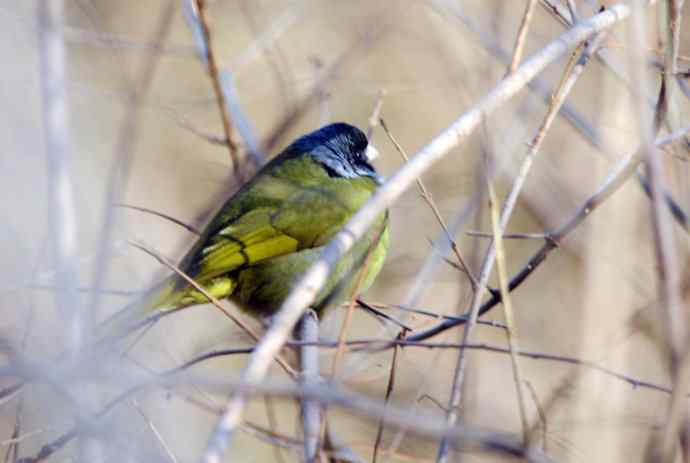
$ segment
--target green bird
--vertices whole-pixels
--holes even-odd
[[[372,195],[382,180],[370,162],[378,153],[369,143],[365,134],[356,127],[343,123],[334,123],[299,138],[268,163],[245,185],[224,204],[180,263],[178,268],[217,299],[230,299],[247,312],[257,317],[268,317],[277,311],[299,278],[320,255],[325,246],[352,216]],[[355,290],[366,291],[382,268],[389,244],[389,219],[387,211],[378,216],[368,231],[337,264],[311,307],[319,313],[349,298]],[[136,302],[107,321],[108,332],[122,332],[155,311],[170,311],[208,302],[208,298],[177,274],[173,274]]]

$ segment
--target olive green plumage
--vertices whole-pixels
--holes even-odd
[[[296,282],[319,256],[324,247],[363,204],[372,196],[380,181],[373,168],[368,163],[367,153],[371,149],[360,130],[345,124],[333,124],[299,139],[265,166],[240,190],[225,203],[181,262],[179,268],[217,299],[230,299],[248,312],[257,316],[269,316],[277,310]],[[359,283],[361,292],[369,287],[382,267],[389,244],[389,225],[387,212],[377,217],[370,229],[338,263],[312,306],[318,312],[349,297]],[[207,298],[178,275],[172,275],[126,311],[117,323],[132,322],[156,310],[172,310],[207,302]]]

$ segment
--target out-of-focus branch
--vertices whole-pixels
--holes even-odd
[[[680,293],[680,283],[681,273],[677,255],[677,248],[670,214],[664,203],[664,187],[665,175],[661,156],[653,141],[654,120],[649,107],[640,95],[650,92],[652,76],[648,73],[645,49],[648,45],[648,40],[646,23],[648,16],[640,1],[634,2],[628,49],[631,74],[638,87],[636,102],[643,154],[651,195],[651,223],[654,239],[658,295],[666,328],[666,333],[670,355],[670,370],[673,383],[673,391],[666,420],[661,437],[654,442],[648,460],[669,463],[674,460],[674,450],[683,422],[687,420],[688,413],[685,396],[689,381],[689,369],[687,317]],[[666,64],[666,70],[672,70],[673,62]],[[673,60],[673,52],[667,54],[667,60]],[[667,93],[659,100],[664,103]]]
[[[132,50],[137,50],[148,51],[153,50],[162,54],[171,54],[180,56],[194,58],[196,50],[193,46],[187,45],[171,45],[160,42],[144,40],[139,40],[112,34],[102,31],[96,31],[67,26],[63,26],[63,31],[66,40],[70,43],[84,44],[94,46]]]
[[[321,384],[315,385],[277,383],[248,386],[244,382],[225,379],[221,381],[214,381],[204,377],[196,377],[186,372],[181,372],[177,375],[163,376],[158,375],[148,376],[142,380],[140,375],[136,375],[139,379],[133,386],[116,396],[96,412],[75,424],[70,430],[42,447],[35,455],[19,459],[17,463],[37,463],[45,460],[77,437],[93,431],[93,427],[116,408],[120,404],[148,388],[153,387],[171,388],[186,385],[200,385],[210,390],[231,389],[248,396],[273,395],[271,396],[312,400],[324,405],[338,407],[358,415],[382,421],[387,424],[400,427],[404,426],[417,435],[436,439],[446,437],[452,440],[459,449],[481,450],[507,456],[522,457],[533,463],[549,463],[553,461],[539,450],[523,448],[513,435],[500,432],[488,431],[469,426],[447,427],[432,415],[419,412],[411,422],[408,410],[390,405],[386,406],[363,395]]]
[[[42,115],[44,128],[46,161],[48,229],[52,231],[54,239],[54,258],[57,287],[56,296],[57,307],[66,321],[68,349],[75,353],[79,350],[90,327],[88,310],[82,310],[77,291],[78,285],[78,231],[77,213],[74,195],[69,140],[69,113],[67,105],[66,84],[66,52],[62,29],[64,21],[64,7],[63,0],[39,0],[37,15],[39,30],[39,52],[43,110]]]
[[[422,149],[414,158],[387,181],[326,247],[320,258],[298,282],[275,316],[273,324],[257,346],[242,374],[242,381],[248,385],[258,384],[264,378],[273,359],[287,339],[306,307],[313,301],[325,282],[331,268],[353,245],[356,240],[364,234],[375,218],[395,201],[421,174],[442,158],[462,141],[477,127],[486,116],[498,108],[528,84],[538,73],[578,44],[600,31],[608,28],[629,16],[629,8],[623,4],[616,4],[607,10],[579,24],[563,34],[529,59],[512,74],[497,85],[490,93]],[[211,435],[202,459],[203,463],[219,463],[229,444],[234,432],[241,421],[246,402],[242,392],[233,394]]]
[[[144,99],[152,83],[159,60],[159,50],[154,49],[149,52],[143,69],[139,78],[131,82],[132,87],[127,93],[126,97],[127,109],[119,130],[113,163],[109,170],[110,174],[108,182],[99,238],[100,240],[96,258],[96,267],[94,274],[92,287],[94,291],[89,299],[87,306],[92,317],[98,317],[102,298],[102,290],[107,279],[113,243],[113,237],[116,221],[113,205],[121,202],[122,190],[127,178],[133,151],[140,130],[139,117]],[[154,36],[155,42],[164,43],[170,30],[175,11],[175,2],[169,1],[157,20]]]
[[[220,81],[225,97],[225,105],[226,111],[235,122],[235,126],[245,142],[246,151],[253,163],[255,168],[259,168],[265,164],[266,160],[262,152],[258,142],[254,135],[250,122],[241,109],[233,75],[229,70],[222,70],[220,73]]]
[[[318,402],[305,399],[302,403],[302,417],[304,437],[304,463],[316,463],[319,449],[319,438],[321,426],[321,408]],[[300,347],[301,384],[312,385],[319,383],[319,349],[315,346],[307,344]],[[308,310],[301,319],[298,332],[300,339],[306,343],[313,342],[318,342],[319,334],[319,322],[317,314],[312,310]]]
[[[664,86],[666,110],[663,122],[670,132],[682,126],[682,120],[678,96],[682,90],[681,84],[682,80],[678,78],[678,60],[680,48],[680,37],[682,18],[682,7],[685,0],[667,0],[660,3],[658,10],[661,43],[664,53],[663,70],[662,77]]]

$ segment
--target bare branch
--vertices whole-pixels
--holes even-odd
[[[186,18],[191,27],[201,53],[204,59],[209,76],[211,80],[221,118],[222,125],[226,141],[228,147],[233,171],[240,183],[242,176],[240,162],[239,145],[236,138],[231,118],[226,103],[226,95],[221,84],[219,69],[215,55],[212,40],[207,14],[205,0],[189,0],[193,6],[185,8]]]
[[[516,40],[511,61],[508,70],[508,74],[513,73],[517,68],[521,60],[530,23],[533,15],[537,0],[527,0],[527,1]]]
[[[155,210],[143,207],[125,204],[114,204],[115,207],[120,207],[139,211],[158,216],[178,225],[184,228],[190,232],[196,235],[201,235],[201,231],[198,230],[192,226],[182,221],[171,216]]]
[[[152,84],[159,60],[160,53],[154,49],[149,52],[146,62],[139,77],[131,83],[132,88],[128,90],[126,98],[128,106],[118,133],[113,163],[109,170],[110,174],[106,192],[106,198],[103,209],[103,216],[100,226],[99,244],[92,286],[94,290],[87,304],[88,310],[92,317],[98,317],[102,300],[102,290],[107,279],[113,243],[113,237],[116,221],[113,205],[120,202],[123,195],[122,191],[127,178],[134,148],[140,129],[139,119],[144,99]],[[169,1],[156,23],[154,38],[156,42],[163,43],[170,31],[175,11],[175,2]]]
[[[388,404],[391,395],[394,390],[398,356],[399,350],[397,344],[393,351],[393,356],[390,369],[388,382],[384,399],[384,404]],[[381,420],[379,423],[373,451],[372,463],[376,463],[383,435],[384,425]],[[403,329],[396,339],[399,340],[404,340],[407,331]]]
[[[89,310],[82,310],[77,292],[78,282],[78,229],[76,205],[71,167],[71,156],[69,144],[69,115],[66,92],[66,51],[61,29],[64,22],[64,7],[63,0],[40,0],[38,6],[41,82],[43,105],[43,122],[45,137],[45,149],[47,169],[47,210],[50,229],[54,238],[54,248],[53,253],[56,270],[57,289],[56,294],[56,305],[67,321],[67,344],[70,350],[75,353],[80,349],[90,325],[88,316]]]
[[[316,463],[319,447],[319,439],[322,419],[320,406],[318,402],[302,400],[302,415],[304,435],[304,463]],[[316,384],[320,383],[319,368],[319,348],[306,344],[300,347],[301,383],[305,385]],[[308,310],[302,317],[298,331],[300,339],[306,343],[318,341],[319,333],[319,324],[318,315],[312,310]]]
[[[684,397],[689,383],[690,363],[688,344],[687,317],[681,301],[680,290],[680,270],[670,214],[664,203],[664,186],[665,177],[663,165],[657,147],[653,144],[654,119],[649,107],[641,96],[649,92],[651,85],[651,77],[647,70],[645,55],[648,41],[646,24],[647,12],[639,1],[634,4],[631,25],[629,54],[631,74],[638,87],[636,102],[638,113],[638,128],[640,132],[645,166],[647,171],[651,194],[651,223],[654,236],[654,245],[656,261],[658,296],[663,312],[670,354],[670,366],[673,383],[673,392],[666,421],[661,439],[655,442],[650,461],[672,462],[675,447],[683,422],[687,420],[687,405]],[[662,94],[659,102],[665,102],[667,94]],[[673,63],[667,63],[667,69],[672,69]]]
[[[502,229],[499,214],[499,200],[492,182],[488,180],[491,220],[493,229],[501,297],[503,302],[506,324],[506,333],[510,349],[510,354],[520,418],[523,436],[523,446],[528,444],[528,431],[529,427],[523,391],[523,375],[518,361],[519,339],[518,330],[515,322],[512,301],[508,287],[507,263],[505,248],[502,237]]]

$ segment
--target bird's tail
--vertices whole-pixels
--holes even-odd
[[[108,339],[112,340],[125,337],[130,333],[145,325],[158,315],[177,309],[178,290],[176,292],[176,276],[172,275],[154,286],[125,307],[114,314],[99,324],[97,328],[96,339],[103,340]]]

